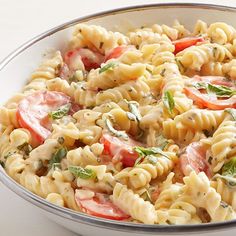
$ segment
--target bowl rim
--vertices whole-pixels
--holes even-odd
[[[125,232],[142,233],[150,234],[160,232],[163,234],[168,235],[177,233],[192,232],[197,232],[223,230],[223,228],[231,228],[236,227],[236,220],[222,222],[198,224],[196,225],[157,225],[139,224],[121,221],[109,220],[88,215],[81,212],[77,212],[67,208],[57,206],[49,202],[37,195],[31,192],[18,183],[7,174],[2,166],[0,166],[0,181],[8,188],[27,201],[47,212],[51,213],[75,222],[107,229]],[[153,4],[146,4],[117,8],[111,10],[101,11],[97,13],[88,15],[71,20],[50,29],[27,41],[16,49],[2,60],[0,63],[0,72],[17,56],[39,41],[55,33],[70,27],[78,23],[98,18],[104,16],[113,15],[125,12],[141,11],[144,10],[160,8],[191,8],[217,10],[236,13],[236,7],[218,5],[214,4],[196,3],[155,3]]]

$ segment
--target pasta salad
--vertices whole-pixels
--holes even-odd
[[[236,30],[231,26],[222,22],[216,22],[209,25],[198,19],[193,31],[189,31],[179,21],[175,21],[172,27],[165,25],[142,26],[125,34],[109,31],[100,26],[83,24],[76,25],[71,39],[65,52],[57,51],[49,54],[32,74],[29,81],[22,90],[0,107],[0,162],[8,174],[16,181],[32,192],[52,203],[94,216],[113,220],[149,224],[196,224],[236,219],[236,36]]]

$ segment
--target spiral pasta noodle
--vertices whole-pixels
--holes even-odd
[[[155,210],[153,206],[149,202],[145,201],[136,194],[134,194],[132,190],[126,189],[128,188],[124,185],[117,183],[114,188],[112,198],[113,202],[117,205],[123,210],[128,213],[133,217],[141,221],[142,222],[149,224],[153,224],[155,222],[156,218]]]
[[[176,19],[172,25],[167,25],[157,22],[124,32],[115,32],[93,24],[77,24],[71,38],[64,46],[46,54],[39,66],[34,70],[21,92],[14,94],[0,109],[0,169],[5,170],[8,175],[31,192],[43,198],[51,204],[107,219],[135,223],[173,225],[181,225],[217,222],[235,219],[236,203],[235,191],[236,161],[236,120],[236,84],[236,31],[232,26],[222,22],[210,23],[198,20],[191,31]]]
[[[211,152],[213,157],[212,162],[213,171],[215,172],[219,171],[225,162],[229,159],[234,156],[236,152],[235,141],[235,136],[234,136],[236,129],[235,125],[235,121],[231,121],[226,119],[219,127],[213,135],[211,147]]]

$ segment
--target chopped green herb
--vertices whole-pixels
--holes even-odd
[[[151,197],[148,191],[147,190],[140,196],[146,201],[148,201],[152,203]]]
[[[212,93],[216,94],[217,97],[230,97],[234,95],[236,95],[236,90],[232,90],[231,88],[224,86],[216,85],[208,84],[207,87],[207,91],[208,93]]]
[[[52,169],[55,170],[57,168],[61,169],[61,164],[59,163],[53,163],[52,165]]]
[[[153,71],[152,70],[152,69],[147,67],[146,69],[151,75]]]
[[[221,174],[217,174],[212,178],[220,178],[224,180],[229,187],[234,188],[236,187],[236,157],[234,157],[230,159],[230,161],[223,165],[222,169],[221,170]]]
[[[213,158],[211,155],[208,159],[208,162],[211,166]]]
[[[144,157],[146,156],[158,154],[166,157],[169,158],[159,147],[151,147],[147,148],[141,147],[134,147],[134,151],[135,151],[140,155],[138,156]]]
[[[234,109],[228,108],[224,110],[225,112],[229,113],[232,117],[235,122],[236,120],[236,110]]]
[[[107,64],[100,68],[99,73],[99,74],[104,72],[108,70],[113,70],[116,65],[117,67],[117,63],[115,62],[111,62]]]
[[[136,160],[134,164],[134,166],[138,165],[139,164],[143,161],[143,156],[139,156]]]
[[[164,135],[159,135],[157,138],[156,145],[162,150],[164,150],[166,146],[170,143],[167,139],[162,136]]]
[[[108,119],[107,120],[106,118],[105,123],[108,129],[111,133],[117,137],[124,138],[122,139],[128,140],[129,138],[127,134],[123,131],[117,130],[113,128],[112,122]]]
[[[69,80],[69,83],[75,82],[79,82],[78,81],[76,74],[72,75],[74,76],[69,77],[68,82]]]
[[[185,72],[185,68],[181,61],[179,59],[175,58],[176,63],[181,73]]]
[[[69,103],[60,107],[56,110],[51,112],[49,115],[53,120],[59,119],[68,114],[69,111],[71,107],[71,104]]]
[[[202,131],[206,137],[209,137],[211,135],[209,131],[205,129],[206,130],[202,130]]]
[[[99,47],[101,50],[104,44],[104,42],[100,42]]]
[[[51,168],[52,168],[53,164],[58,163],[60,163],[63,158],[66,157],[67,153],[67,149],[63,147],[59,149],[52,155],[52,157],[49,162],[48,167]]]
[[[58,137],[57,142],[58,140],[58,143],[62,145],[65,141],[64,137]]]
[[[226,208],[229,206],[226,202],[222,201],[221,200],[220,205],[221,207]]]
[[[27,143],[24,143],[16,148],[20,149],[18,150],[24,151],[26,155],[30,155],[29,154],[32,150],[34,148],[30,147],[32,146]]]
[[[207,88],[207,84],[203,82],[196,82],[198,83],[194,83],[193,86],[197,89],[206,89]]]
[[[16,151],[12,152],[8,152],[5,156],[4,154],[4,159],[6,159],[12,155],[16,153]]]
[[[4,162],[0,160],[0,164],[4,169],[5,167],[5,163]]]
[[[213,57],[216,57],[217,49],[217,47],[213,47],[212,51],[213,49]]]
[[[161,76],[164,76],[166,69],[165,67],[160,73]]]
[[[79,166],[69,166],[69,168],[68,168],[71,173],[76,177],[78,177],[82,179],[92,179],[96,178],[96,174],[92,169],[84,168],[83,168]]]
[[[171,93],[169,92],[171,91],[165,91],[163,99],[163,103],[164,105],[168,110],[171,115],[173,111],[173,110],[175,106],[175,102],[173,97]]]
[[[234,176],[232,177],[236,176],[236,157],[234,157],[230,159],[230,161],[223,165],[222,170],[222,175],[225,175]]]

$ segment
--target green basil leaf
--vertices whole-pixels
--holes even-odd
[[[78,177],[82,179],[92,179],[96,178],[96,174],[92,169],[84,168],[83,168],[79,166],[69,166],[69,168],[68,168],[71,173],[76,177]]]
[[[224,86],[216,85],[208,84],[207,87],[207,92],[209,93],[213,93],[217,95],[215,96],[222,97],[230,97],[236,94],[236,90],[233,90],[228,87]]]
[[[147,148],[141,147],[134,147],[134,151],[135,151],[140,155],[138,156],[144,157],[146,156],[158,154],[166,157],[169,158],[159,147],[151,147]]]
[[[163,99],[163,103],[164,105],[168,110],[171,115],[173,111],[173,110],[175,106],[175,102],[173,97],[171,93],[169,92],[171,91],[165,91]]]
[[[70,102],[69,104],[64,105],[60,107],[56,110],[51,112],[50,114],[49,112],[49,116],[54,120],[59,119],[68,114],[69,111],[71,107],[71,106]]]
[[[151,197],[149,192],[146,190],[142,195],[141,193],[141,197],[146,201],[148,201],[152,203]]]
[[[130,139],[129,138],[127,134],[123,131],[120,131],[113,128],[112,122],[108,119],[107,120],[106,118],[105,123],[108,129],[114,136],[125,139],[126,140]]]
[[[143,161],[143,156],[139,156],[136,160],[134,164],[134,166],[138,165],[139,164]]]
[[[221,174],[217,174],[212,178],[220,178],[224,180],[229,187],[234,188],[236,187],[236,157],[234,157],[230,159],[230,161],[223,165],[222,169],[221,170]]]
[[[228,187],[232,188],[236,188],[236,178],[235,178],[231,176],[226,175],[226,176],[218,174],[214,175],[216,176],[213,176],[212,180],[219,178],[223,179]]]
[[[61,164],[59,163],[53,163],[52,165],[52,169],[55,170],[57,168],[61,169]]]
[[[58,149],[52,156],[52,157],[49,162],[48,167],[51,168],[52,168],[53,164],[58,163],[60,163],[63,158],[66,157],[67,153],[67,149],[63,147],[63,148]]]
[[[159,135],[156,140],[156,145],[162,150],[164,150],[166,146],[170,143],[167,139],[162,136],[164,135]]]
[[[193,86],[197,89],[207,89],[207,84],[203,82],[196,82],[198,83],[194,83]]]
[[[232,177],[236,176],[236,157],[234,157],[230,159],[230,161],[223,165],[221,174],[225,176],[227,175],[228,176],[232,176]]]
[[[228,108],[224,110],[225,112],[229,113],[232,117],[235,122],[236,120],[236,109]]]
[[[99,73],[99,74],[104,72],[108,70],[113,70],[116,65],[117,67],[117,63],[115,62],[111,62],[109,63],[104,66],[100,68]]]

